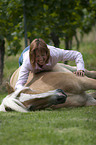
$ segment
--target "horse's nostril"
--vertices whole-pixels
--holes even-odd
[[[65,97],[63,96],[59,96],[57,99],[57,101],[59,101],[63,99]]]
[[[65,103],[67,97],[64,95],[60,93],[62,92],[55,94],[57,95],[52,96],[51,100],[54,105]]]
[[[57,99],[58,103],[64,103],[66,100],[66,96],[62,96],[64,95],[61,96],[57,96]]]

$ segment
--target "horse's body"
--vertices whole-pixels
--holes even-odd
[[[15,102],[17,102],[16,106],[18,104],[26,110],[26,108],[32,107],[31,109],[33,110],[45,108],[50,106],[54,109],[64,107],[71,107],[86,106],[95,105],[96,107],[96,102],[95,97],[96,99],[96,93],[93,93],[89,94],[85,92],[88,90],[96,90],[96,80],[92,78],[94,78],[96,78],[96,71],[89,71],[85,70],[85,74],[88,75],[83,77],[79,76],[77,76],[71,72],[77,70],[75,69],[77,68],[62,64],[57,64],[53,69],[52,71],[48,72],[43,72],[35,74],[31,73],[30,73],[26,84],[24,85],[29,88],[26,89],[26,88],[16,93],[19,101],[19,104],[18,101],[13,99],[13,103]],[[67,99],[62,101],[62,97],[58,105],[58,102],[56,105],[56,102],[52,104],[50,104],[50,99],[48,98],[51,98],[51,103],[52,101],[52,96],[56,95],[58,94],[64,97],[64,93],[55,91],[55,92],[51,90],[55,90],[57,89],[62,89],[67,95]],[[10,80],[10,84],[13,89],[14,89],[16,82],[17,81],[20,68],[18,68],[13,74]],[[5,102],[6,106],[14,110],[18,111],[22,111],[22,109],[20,110],[15,107],[14,108],[15,103],[14,105],[10,107],[10,104],[12,105],[12,99],[11,99],[11,103],[10,101],[10,97],[11,98],[15,96],[13,95],[10,96],[12,97],[8,96],[7,99],[5,97]],[[29,96],[25,94],[30,94],[30,96]],[[9,101],[10,103],[9,104],[7,102]],[[89,76],[90,78],[86,77]],[[23,97],[22,94],[20,93],[23,93]]]
[[[74,107],[81,106],[85,106],[96,105],[96,101],[94,98],[96,94],[95,93],[91,93],[91,94],[86,93],[87,90],[96,90],[96,80],[92,78],[95,78],[96,78],[96,71],[89,71],[85,70],[85,73],[86,75],[91,77],[91,78],[85,77],[87,76],[81,77],[82,76],[77,76],[71,72],[77,70],[75,69],[77,68],[73,67],[67,65],[61,64],[57,64],[53,69],[51,72],[43,72],[33,75],[31,72],[29,75],[28,80],[25,86],[26,86],[37,92],[31,92],[29,91],[29,93],[36,94],[40,93],[44,93],[50,91],[50,90],[61,89],[67,94],[67,98],[65,103],[53,106],[52,107],[52,108],[69,107],[73,106]],[[18,70],[14,72],[13,76],[12,76],[10,81],[10,85],[14,88],[17,80],[18,78],[19,71],[20,67]],[[26,102],[21,102],[25,105],[27,104],[27,100]],[[28,92],[24,91],[27,93],[28,93]],[[30,101],[29,102],[30,104]]]

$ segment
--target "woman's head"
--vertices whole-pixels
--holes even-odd
[[[45,41],[40,38],[38,39],[36,39],[31,42],[29,55],[30,57],[30,61],[32,66],[35,67],[35,63],[36,63],[42,66],[43,65],[47,63],[49,59],[50,53],[48,48],[45,42]]]

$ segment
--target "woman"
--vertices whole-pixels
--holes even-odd
[[[84,62],[81,53],[76,51],[68,50],[67,50],[56,48],[52,46],[47,45],[40,37],[39,39],[37,39],[33,40],[30,46],[30,50],[27,50],[23,55],[23,63],[20,70],[19,75],[19,77],[15,87],[16,89],[20,88],[25,85],[26,81],[27,83],[28,76],[30,71],[34,73],[37,73],[43,71],[47,71],[52,70],[53,67],[60,61],[73,60],[71,61],[75,60],[77,67],[76,75],[83,76],[84,76]]]

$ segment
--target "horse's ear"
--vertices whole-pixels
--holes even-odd
[[[14,87],[10,87],[12,86],[7,82],[6,83],[6,88],[8,92],[8,94],[10,94],[15,91],[13,88]]]

